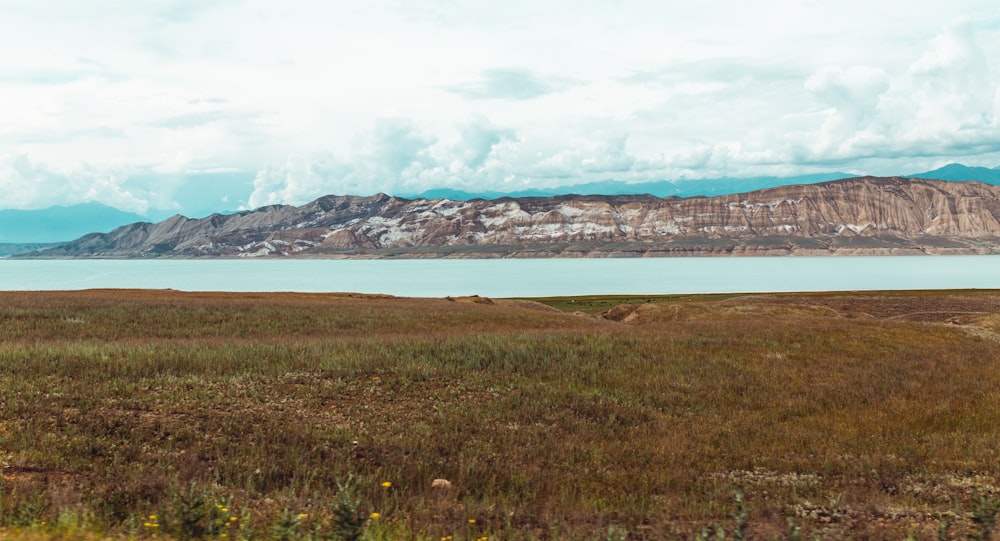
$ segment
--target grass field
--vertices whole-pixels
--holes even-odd
[[[356,539],[840,539],[989,539],[1000,508],[1000,291],[965,291],[500,300],[479,298],[425,299],[299,294],[229,294],[98,290],[77,292],[0,293],[0,539]]]

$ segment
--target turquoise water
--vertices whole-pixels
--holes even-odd
[[[386,260],[0,260],[0,290],[70,290],[94,288],[167,288],[192,291],[276,291],[380,293],[403,296],[432,297],[475,294],[496,297],[603,294],[647,294],[751,292],[1000,288],[1000,255],[983,256],[741,257],[615,259]]]

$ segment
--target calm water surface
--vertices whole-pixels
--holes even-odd
[[[739,257],[616,259],[388,260],[0,260],[0,290],[72,290],[94,288],[168,288],[192,291],[274,291],[382,293],[403,296],[434,297],[475,294],[496,297],[603,294],[649,294],[919,289],[1000,288],[1000,256]]]

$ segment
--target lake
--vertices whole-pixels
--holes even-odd
[[[606,294],[651,294],[931,289],[1000,289],[1000,255],[972,256],[741,257],[602,259],[380,260],[312,260],[290,259],[248,260],[0,260],[0,290],[72,290],[94,288],[146,288],[197,291],[276,291],[381,293],[401,296],[436,297],[479,294],[492,297]]]

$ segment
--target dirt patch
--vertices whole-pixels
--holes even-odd
[[[609,309],[601,313],[600,316],[605,319],[621,322],[632,321],[637,311],[640,307],[640,305],[632,304],[620,304]]]
[[[487,297],[481,297],[477,295],[471,295],[473,296],[446,297],[448,301],[470,303],[485,305],[492,305],[496,303],[493,300]]]

